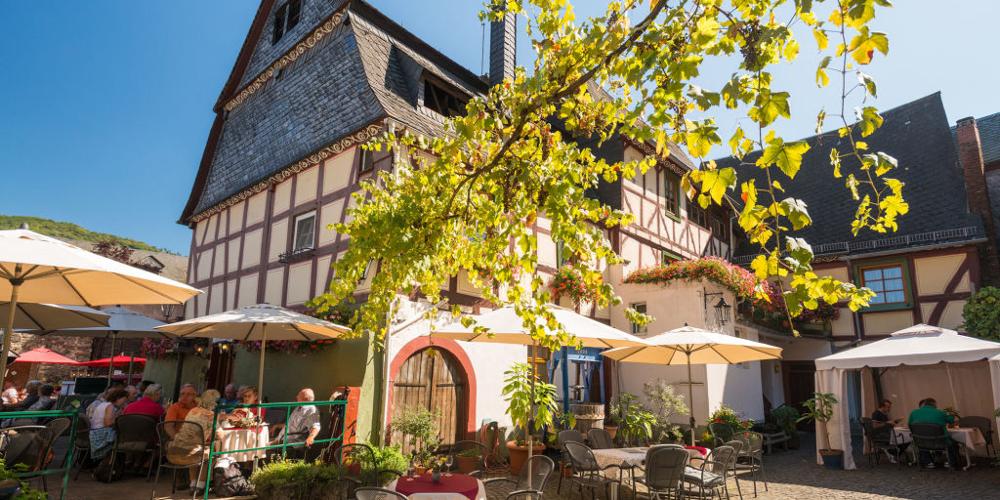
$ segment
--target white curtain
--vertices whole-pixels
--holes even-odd
[[[989,360],[990,373],[992,389],[993,405],[995,409],[1000,408],[1000,358]],[[1000,419],[995,419],[999,429],[1000,427]],[[998,439],[996,435],[994,439]]]
[[[819,370],[815,373],[816,391],[823,393],[832,393],[839,403],[834,406],[831,420],[825,424],[825,429],[823,423],[817,422],[817,449],[826,448],[843,450],[843,461],[845,469],[855,469],[851,444],[848,404],[846,400],[848,394],[844,369],[834,368],[835,369]],[[817,450],[817,463],[822,464],[822,459]],[[826,442],[829,435],[829,443]]]

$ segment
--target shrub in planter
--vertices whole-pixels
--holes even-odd
[[[324,500],[347,499],[341,483],[342,471],[337,465],[288,460],[276,460],[268,463],[257,469],[249,479],[253,485],[258,499],[263,500],[305,500],[320,499]]]
[[[467,474],[475,471],[479,469],[482,462],[481,453],[479,448],[469,448],[458,452],[455,456],[456,465],[459,472]]]
[[[800,445],[798,431],[796,425],[800,417],[799,411],[792,407],[787,405],[782,405],[772,410],[771,414],[771,418],[774,424],[788,435],[790,439],[789,444],[789,448],[796,448]]]
[[[402,452],[398,445],[384,446],[371,445],[372,453],[363,448],[355,448],[348,458],[351,466],[358,467],[361,479],[367,483],[372,483],[383,485],[397,477],[392,471],[400,475],[404,474],[409,470],[410,461]],[[374,478],[375,473],[381,473],[380,477]]]
[[[506,442],[506,447],[509,453],[511,474],[518,474],[522,466],[527,459],[529,450],[525,437],[531,432],[532,436],[546,426],[552,425],[554,415],[557,407],[555,386],[540,380],[527,363],[515,363],[505,374],[505,384],[502,390],[503,399],[508,403],[507,414],[510,416],[515,429],[523,429],[527,432],[520,434],[521,438]],[[541,440],[535,440],[531,449],[531,455],[543,453],[545,446]],[[531,423],[535,425],[530,429],[528,428]]]
[[[393,429],[403,434],[407,439],[412,451],[414,465],[430,469],[430,462],[433,458],[433,452],[438,446],[440,442],[437,425],[438,413],[419,407],[411,408],[403,408],[399,415],[395,415],[392,420]]]

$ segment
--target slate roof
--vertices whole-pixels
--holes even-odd
[[[864,253],[863,249],[869,243],[869,250],[882,251],[916,244],[906,238],[949,229],[974,228],[971,233],[954,237],[956,241],[983,237],[982,223],[979,217],[969,212],[962,173],[940,94],[936,93],[882,112],[884,123],[876,133],[864,139],[871,151],[884,151],[897,159],[899,166],[890,176],[905,182],[904,197],[910,205],[910,212],[899,219],[899,231],[885,235],[863,232],[856,238],[851,235],[850,226],[857,206],[841,179],[834,179],[829,161],[830,149],[836,147],[842,150],[846,141],[834,131],[804,139],[812,146],[804,156],[801,169],[793,181],[781,180],[787,195],[804,200],[814,224],[796,234],[808,241],[820,255],[820,245],[838,249],[841,243],[851,242],[851,249],[840,253]],[[758,186],[766,184],[762,171],[751,163],[760,155],[756,152],[744,159],[744,165],[731,157],[718,160],[720,166],[737,166],[740,178],[756,177]],[[737,256],[757,253],[756,248],[745,246],[734,251]],[[856,164],[844,164],[844,175],[857,170]]]
[[[977,127],[980,134],[984,164],[989,165],[995,163],[1000,162],[1000,112],[976,119]]]
[[[280,78],[273,78],[225,116],[214,145],[205,150],[212,153],[210,163],[204,160],[181,220],[208,209],[302,158],[371,123],[388,117],[421,133],[434,134],[440,131],[443,118],[417,105],[421,82],[425,75],[430,75],[470,95],[485,91],[486,83],[479,77],[437,51],[363,1],[350,0],[344,18],[338,26],[283,71]],[[259,34],[256,44],[250,43],[252,52],[237,85],[224,92],[220,102],[224,102],[256,77],[264,69],[343,6],[344,0],[308,0],[303,2],[303,13],[299,24],[275,45],[271,45],[271,11],[282,3],[265,1],[254,22]]]

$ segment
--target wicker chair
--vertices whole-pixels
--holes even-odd
[[[406,500],[410,497],[389,489],[372,487],[362,487],[356,489],[354,492],[356,500]]]
[[[985,448],[989,457],[996,457],[996,450],[993,443],[993,418],[978,416],[964,416],[959,419],[959,425],[962,427],[969,427],[978,428],[982,434],[986,442]]]
[[[618,488],[621,484],[622,466],[614,464],[601,467],[597,461],[591,449],[580,442],[569,441],[564,444],[563,448],[570,458],[573,470],[571,478],[582,494],[584,488],[591,490],[592,498],[598,488],[607,490],[613,485]],[[611,469],[617,469],[618,479],[607,478],[605,472]]]
[[[680,445],[655,445],[647,451],[645,461],[645,475],[635,480],[647,487],[651,500],[657,500],[662,496],[669,498],[678,497],[682,490],[682,482],[687,465],[690,458],[689,452]]]
[[[683,480],[687,484],[697,488],[698,498],[704,498],[706,493],[709,493],[709,498],[714,498],[717,494],[721,499],[723,492],[728,500],[729,496],[728,487],[728,479],[737,458],[735,448],[723,445],[715,447],[699,468],[686,467]],[[685,498],[695,492],[691,490],[684,493]]]
[[[881,456],[884,453],[890,456],[896,462],[901,462],[902,447],[896,441],[895,434],[890,424],[886,424],[887,427],[877,429],[873,421],[869,418],[861,418],[860,421],[867,450],[865,454],[868,460],[869,466],[873,467],[880,462]]]
[[[957,468],[957,464],[951,460],[951,454],[949,450],[953,447],[959,447],[961,444],[952,440],[946,427],[938,424],[918,423],[914,423],[909,426],[913,445],[919,453],[924,452],[931,456],[944,454],[946,458],[946,465],[953,470]],[[960,449],[954,449],[954,457],[957,461]]]
[[[120,454],[142,455],[148,452],[154,452],[157,447],[156,434],[157,420],[150,416],[138,414],[126,414],[116,418],[114,423],[115,437],[111,452],[111,470],[114,470],[115,463]],[[150,466],[147,472],[147,479],[152,476],[154,461],[150,461]]]
[[[765,474],[763,461],[764,453],[764,438],[761,433],[750,431],[739,432],[735,437],[735,440],[742,441],[743,446],[739,451],[737,458],[736,471],[749,471],[753,485],[754,496],[757,496],[757,485],[758,479],[763,482],[764,487],[764,491],[768,491],[768,486]]]
[[[738,463],[745,445],[746,446],[745,442],[738,439],[733,439],[723,444],[732,447],[736,453],[736,459],[732,463],[732,476],[736,485],[738,493],[741,499],[743,498],[738,474],[737,474],[739,465]]]
[[[488,493],[490,487],[506,484],[513,490],[507,494],[507,499],[520,498],[541,498],[546,484],[555,468],[555,462],[550,458],[543,455],[536,455],[523,465],[515,480],[508,477],[488,479],[484,481]],[[529,467],[531,472],[529,477]]]
[[[84,466],[85,460],[90,458],[90,422],[84,413],[79,413],[75,435],[72,442],[73,449],[74,465],[77,469],[73,479],[76,480]],[[63,466],[67,465],[64,462]]]
[[[560,431],[557,436],[557,442],[561,451],[560,464],[563,467],[572,467],[572,463],[564,445],[569,442],[585,443],[584,435],[578,431],[571,429]],[[562,471],[560,470],[558,475],[557,492],[561,492],[561,485],[563,477]]]
[[[588,431],[587,437],[592,449],[605,449],[614,448],[613,441],[609,432],[601,428],[593,428]]]
[[[156,466],[156,472],[151,493],[151,498],[156,498],[155,493],[162,469],[168,469],[172,471],[171,484],[171,496],[176,492],[177,474],[179,470],[187,471],[194,466],[190,463],[178,464],[170,461],[168,451],[171,447],[172,436],[166,431],[165,426],[174,426],[175,431],[174,437],[182,432],[204,437],[204,429],[198,422],[178,421],[159,422],[156,426],[156,431],[160,444],[155,462]],[[199,462],[196,478],[200,480],[205,464],[204,457]],[[205,451],[209,445],[209,440],[204,440],[198,448]],[[192,488],[192,499],[197,497],[197,488]],[[193,448],[187,451],[197,454],[200,450]]]

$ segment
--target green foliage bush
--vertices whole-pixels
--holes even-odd
[[[974,294],[965,305],[963,309],[963,323],[962,328],[968,333],[980,337],[996,340],[1000,340],[1000,288],[994,287],[984,287]]]
[[[403,434],[407,439],[413,451],[414,460],[422,464],[429,460],[440,442],[437,425],[438,413],[421,407],[406,407],[397,415],[393,415],[392,424],[393,429]]]
[[[302,500],[320,498],[324,492],[328,492],[336,487],[342,475],[341,468],[337,465],[290,460],[277,460],[268,463],[254,471],[250,480],[259,499],[283,499]]]
[[[348,459],[350,463],[356,463],[360,465],[362,480],[366,482],[373,482],[381,485],[386,483],[397,476],[391,473],[405,474],[410,466],[410,460],[403,453],[398,445],[380,447],[375,445],[370,445],[372,450],[371,455],[365,448],[355,448]],[[380,474],[376,481],[371,481],[375,474]]]

